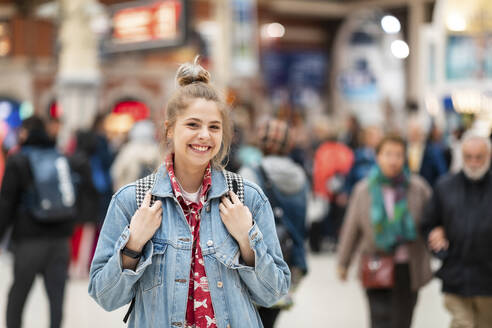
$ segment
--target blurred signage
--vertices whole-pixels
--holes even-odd
[[[249,77],[257,75],[258,70],[258,49],[256,31],[257,22],[256,11],[257,11],[256,0],[232,0],[232,7],[232,61],[233,69],[237,75]]]
[[[327,78],[326,73],[327,58],[323,52],[319,51],[270,51],[263,54],[262,59],[263,76],[265,80],[270,93],[274,95],[278,93],[284,93],[289,95],[291,105],[307,107],[305,95],[310,95],[314,94],[321,95],[324,89]]]
[[[109,53],[117,52],[172,47],[185,44],[187,32],[187,0],[162,0],[160,1],[139,1],[119,4],[111,7],[111,29],[104,43],[104,51]]]

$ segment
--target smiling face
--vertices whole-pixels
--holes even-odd
[[[222,116],[215,101],[209,101],[202,98],[198,98],[193,100],[185,110],[181,114],[177,116],[174,126],[169,127],[168,134],[168,138],[172,140],[173,150],[175,154],[175,166],[187,170],[204,169],[221,148],[223,135],[223,127]]]

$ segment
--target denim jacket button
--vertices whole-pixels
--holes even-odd
[[[230,324],[227,324],[226,328],[231,328]]]
[[[218,280],[217,285],[218,288],[222,288],[223,286],[223,284],[220,280],[219,282]]]
[[[210,212],[211,206],[210,208],[210,203],[208,203],[206,207],[206,211],[209,212]]]
[[[182,323],[180,322],[172,322],[172,325],[175,326],[181,327],[182,325]]]
[[[212,240],[208,240],[207,242],[207,246],[211,247],[213,245],[213,241]]]

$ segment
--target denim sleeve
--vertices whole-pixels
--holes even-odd
[[[94,257],[91,265],[90,274],[90,278],[88,290],[91,297],[102,307],[107,311],[111,311],[129,303],[135,295],[136,287],[136,283],[142,275],[147,267],[151,264],[153,249],[152,241],[147,242],[143,249],[143,254],[138,263],[135,271],[122,268],[122,261],[120,252],[124,247],[128,241],[130,236],[129,225],[132,215],[130,210],[126,207],[116,193],[111,202],[99,238]]]
[[[268,201],[264,200],[257,211],[253,212],[254,223],[249,232],[249,243],[255,254],[255,266],[251,267],[242,265],[235,265],[242,280],[247,287],[254,302],[261,306],[268,307],[273,305],[282,297],[287,294],[290,286],[290,271],[287,264],[283,259],[279,242],[277,237],[273,213],[270,205]]]

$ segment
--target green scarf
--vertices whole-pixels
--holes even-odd
[[[410,174],[406,166],[400,175],[392,179],[385,177],[377,165],[371,169],[369,176],[369,189],[372,200],[370,213],[373,227],[376,246],[380,249],[386,252],[392,252],[400,244],[410,241],[415,240],[417,236],[414,221],[408,209],[407,198],[407,194]],[[396,193],[393,220],[389,220],[387,214],[384,203],[382,188],[385,185],[395,188]]]

